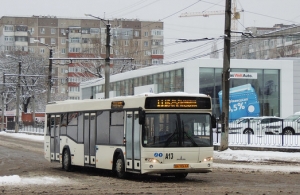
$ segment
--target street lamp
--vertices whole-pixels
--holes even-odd
[[[17,92],[16,97],[16,115],[15,132],[18,133],[19,131],[19,112],[20,96],[20,84],[21,72],[21,68],[22,64],[21,60],[15,57],[8,55],[5,56],[8,57],[15,59],[19,61],[18,64],[18,80],[16,92]]]
[[[53,48],[54,46],[49,45],[41,42],[39,40],[35,40],[33,41],[41,44],[47,46],[47,47],[49,50],[49,62],[48,77],[48,84],[47,99],[47,103],[51,101],[51,89],[52,81],[51,83],[52,77],[52,66]]]
[[[85,14],[85,16],[89,16],[100,20],[106,25],[106,35],[107,33],[106,40],[106,50],[105,67],[105,99],[107,99],[109,98],[109,94],[110,76],[110,36],[111,24],[110,26],[109,20],[106,20],[99,17],[94,16],[90,14]],[[107,23],[103,22],[105,21],[109,22]]]

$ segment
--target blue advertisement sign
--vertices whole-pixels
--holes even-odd
[[[251,85],[252,84],[248,84],[239,86],[231,88],[230,87],[229,96],[229,121],[231,121],[237,119],[241,117],[255,117],[260,116],[260,108],[256,93],[254,89]],[[221,111],[222,113],[222,92],[221,90],[218,94],[219,98],[219,102]]]

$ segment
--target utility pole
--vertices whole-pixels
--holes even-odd
[[[106,50],[105,67],[105,99],[107,99],[109,98],[110,84],[110,36],[111,36],[110,32],[111,26],[108,19],[108,23],[106,25]]]
[[[231,26],[231,0],[226,0],[225,11],[225,24],[224,35],[225,33],[224,42],[224,51],[222,79],[222,116],[221,114],[222,126],[221,138],[220,149],[222,151],[228,149],[228,129],[229,109],[229,94],[230,64],[230,46],[231,36],[230,32]]]
[[[85,16],[89,16],[98,19],[103,22],[106,26],[106,50],[105,67],[105,99],[107,99],[109,98],[110,84],[110,49],[111,45],[110,44],[111,37],[110,39],[111,33],[110,35],[111,26],[109,22],[109,20],[106,20],[99,17],[94,16],[91,14],[85,14]],[[121,59],[124,60],[128,60],[128,58],[124,58],[126,59]],[[107,23],[105,22],[103,21],[107,21]],[[134,59],[129,59],[132,60]]]
[[[21,82],[20,84],[21,74],[21,63],[23,62],[19,61],[18,68],[19,69],[18,74],[17,92],[16,97],[16,117],[15,121],[16,119],[15,126],[15,133],[18,133],[19,131],[19,109],[20,105],[19,107],[20,101],[20,86]]]
[[[41,42],[39,40],[35,40],[33,41],[41,44],[45,46],[49,49],[49,61],[48,74],[47,95],[47,102],[48,104],[51,100],[51,95],[52,79],[52,72],[53,56],[53,47],[55,47]]]
[[[1,120],[2,118],[2,122],[1,125],[2,123],[1,130],[4,131],[4,112],[5,106],[4,97],[4,93],[5,79],[5,74],[3,71],[3,81],[2,85],[3,83],[2,88],[2,93],[1,91],[2,95],[2,116]]]
[[[51,94],[52,78],[52,64],[53,60],[52,62],[53,53],[53,49],[50,45],[49,50],[49,62],[48,77],[48,83],[47,98],[47,102],[48,104],[51,100]]]

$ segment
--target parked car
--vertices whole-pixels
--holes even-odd
[[[263,117],[259,117],[254,120],[254,123],[257,123],[256,128],[256,132],[262,134],[277,134],[281,133],[282,129],[282,123],[283,119],[279,117],[265,116]]]
[[[295,114],[288,117],[284,119],[283,126],[283,134],[286,135],[292,135],[299,134],[300,132],[300,112],[296,112]]]
[[[282,119],[278,117],[270,116],[263,116],[261,117],[243,117],[234,121],[229,124],[229,132],[233,133],[250,134],[278,134],[281,132],[282,126]]]
[[[235,134],[244,133],[242,134],[248,133],[247,130],[250,124],[250,121],[254,119],[255,118],[257,117],[242,117],[240,118],[235,120],[229,123],[229,133],[234,134]]]

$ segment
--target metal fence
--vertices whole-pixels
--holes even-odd
[[[300,136],[298,128],[298,123],[300,128],[300,123],[296,122],[285,121],[281,119],[274,122],[269,122],[259,121],[259,122],[252,120],[244,120],[244,122],[230,122],[228,129],[228,142],[229,146],[247,146],[254,147],[252,146],[259,147],[293,147],[300,148]],[[214,145],[219,145],[221,138],[221,126],[219,123],[214,131],[213,135]]]
[[[30,125],[24,124],[21,122],[20,121],[19,128],[19,133],[34,134],[39,135],[43,135],[44,133],[44,123],[37,123],[33,125]],[[10,132],[15,133],[15,129],[13,128],[9,128],[5,130],[8,132]]]

